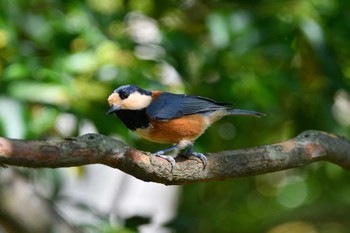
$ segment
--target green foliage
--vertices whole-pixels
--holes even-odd
[[[0,135],[31,139],[73,136],[81,132],[84,122],[91,122],[100,133],[119,136],[139,149],[153,151],[165,147],[147,142],[132,135],[115,119],[104,114],[107,110],[106,99],[109,93],[118,86],[129,83],[134,83],[146,89],[157,89],[201,95],[222,101],[235,103],[237,108],[256,110],[268,114],[263,118],[226,118],[215,124],[197,141],[196,150],[205,152],[225,150],[277,142],[292,137],[305,129],[319,129],[350,137],[350,61],[349,57],[350,19],[349,12],[350,2],[346,0],[274,1],[173,1],[149,0],[145,1],[97,0],[78,1],[50,0],[2,0],[0,4]],[[170,225],[180,232],[243,232],[277,232],[288,223],[315,230],[311,232],[346,232],[350,227],[348,219],[350,199],[349,174],[337,167],[327,164],[317,164],[304,168],[262,176],[186,186],[177,218]],[[57,123],[67,118],[71,119],[68,132]]]

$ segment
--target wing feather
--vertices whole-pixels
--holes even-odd
[[[153,118],[160,120],[168,120],[178,118],[182,116],[200,113],[204,113],[213,112],[223,108],[228,109],[231,104],[227,103],[219,103],[211,99],[203,97],[197,96],[179,94],[175,94],[164,92],[158,96],[158,98],[153,101],[146,110],[148,115]]]

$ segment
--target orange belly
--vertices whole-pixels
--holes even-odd
[[[166,121],[150,120],[150,125],[152,126],[145,129],[136,129],[135,133],[144,138],[151,141],[159,143],[166,143],[173,144],[178,143],[183,140],[187,140],[192,142],[198,138],[206,129],[209,125],[208,120],[198,115],[194,114],[194,115],[183,116],[183,117]]]

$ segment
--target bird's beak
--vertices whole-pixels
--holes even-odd
[[[106,114],[110,114],[119,110],[120,110],[120,106],[118,105],[112,105],[109,110],[108,110]]]

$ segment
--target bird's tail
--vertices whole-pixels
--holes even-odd
[[[247,110],[235,109],[231,109],[227,110],[227,112],[229,115],[243,115],[259,117],[265,116],[266,114],[254,111]]]

